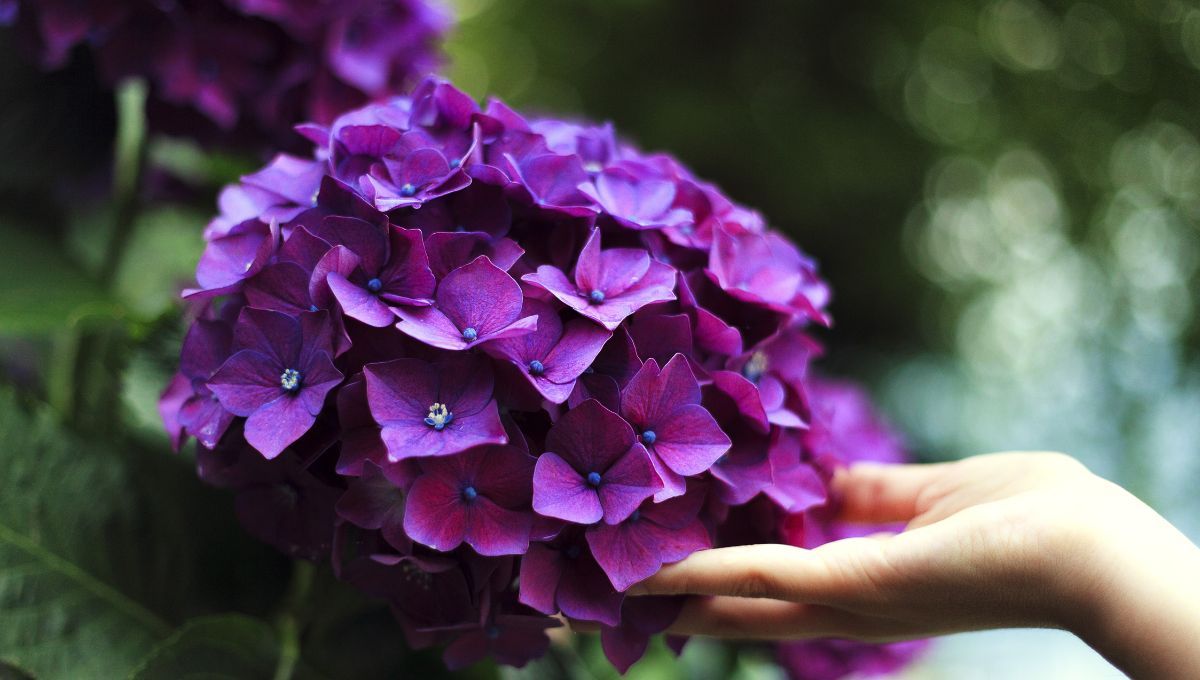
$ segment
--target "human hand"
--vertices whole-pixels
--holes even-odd
[[[742,546],[698,552],[633,588],[632,594],[702,594],[688,602],[672,633],[765,639],[832,637],[885,641],[1001,627],[1057,627],[1074,631],[1125,670],[1139,677],[1200,677],[1200,551],[1160,516],[1123,489],[1088,472],[1079,462],[1058,453],[989,454],[947,464],[891,466],[861,463],[837,475],[833,485],[842,498],[841,520],[874,524],[908,522],[904,533],[838,540],[811,550],[779,545]]]

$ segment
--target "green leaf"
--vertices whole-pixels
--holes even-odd
[[[115,282],[115,295],[133,314],[144,319],[153,318],[169,308],[180,304],[179,294],[183,288],[192,285],[195,267],[203,249],[203,231],[206,220],[205,214],[179,207],[157,207],[141,213],[131,227],[132,231]]]
[[[268,624],[258,619],[235,614],[197,618],[185,624],[153,650],[130,676],[131,680],[181,680],[191,678],[224,678],[237,679],[274,677],[279,657],[279,644],[274,631]]]
[[[66,256],[64,247],[45,235],[50,231],[19,228],[11,225],[0,225],[0,241],[3,245],[5,264],[0,270],[0,334],[37,334],[58,329],[90,316],[116,316],[121,312],[99,288],[94,281]]]
[[[28,416],[12,394],[0,391],[0,439],[6,473],[0,479],[0,661],[15,665],[41,678],[106,678],[123,676],[161,639],[170,633],[172,626],[146,604],[152,596],[154,552],[160,551],[159,536],[142,532],[127,470],[116,460],[101,453],[95,443],[78,440],[60,430],[47,411]]]

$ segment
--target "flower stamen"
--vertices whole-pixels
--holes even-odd
[[[425,424],[431,427],[437,431],[441,431],[447,426],[453,422],[454,415],[445,404],[439,403],[434,403],[429,408],[428,414],[424,419]]]

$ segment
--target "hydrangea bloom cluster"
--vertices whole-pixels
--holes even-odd
[[[330,560],[339,577],[390,603],[412,646],[445,645],[445,662],[455,669],[489,656],[518,666],[546,651],[556,615],[600,623],[606,655],[622,671],[641,656],[650,637],[668,628],[680,609],[678,598],[626,598],[623,592],[667,564],[714,545],[787,538],[788,517],[820,518],[832,469],[862,447],[860,424],[826,417],[837,400],[814,388],[808,365],[820,352],[808,329],[826,322],[827,287],[809,259],[752,211],[734,203],[668,156],[644,154],[617,140],[611,127],[524,118],[497,100],[481,106],[447,83],[430,78],[408,95],[297,129],[317,146],[309,159],[284,155],[223,193],[189,299],[196,309],[178,373],[162,398],[161,411],[174,439],[197,438],[203,478],[236,490],[238,510],[249,531],[295,556]]]
[[[305,120],[328,122],[342,110],[394,93],[437,66],[436,44],[449,25],[449,11],[437,0],[88,0],[0,0],[0,25],[13,24],[46,68],[60,68],[78,46],[87,46],[102,78],[110,84],[129,76],[142,76],[152,85],[151,122],[171,133],[192,136],[199,129],[219,129],[248,140],[285,139],[292,124]]]

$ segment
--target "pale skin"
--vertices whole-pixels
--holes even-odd
[[[693,635],[772,640],[835,637],[874,641],[891,641],[994,628],[1045,627],[1072,631],[1133,678],[1200,679],[1200,550],[1158,514],[1125,490],[1095,475],[1069,456],[1051,453],[1003,453],[973,457],[955,463],[893,466],[860,463],[836,475],[834,487],[844,499],[843,520],[865,523],[908,523],[903,533],[841,540],[810,550],[780,545],[754,545],[700,551],[633,588],[631,594],[693,594],[672,632]]]

